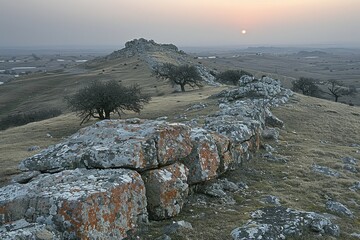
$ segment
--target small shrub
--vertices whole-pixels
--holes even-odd
[[[238,83],[238,82],[243,75],[247,75],[252,76],[252,74],[243,70],[228,70],[217,74],[217,76],[216,77],[218,81],[224,83],[224,84],[228,84],[237,85]]]

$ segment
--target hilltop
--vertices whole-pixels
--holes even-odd
[[[170,44],[160,44],[156,43],[152,40],[136,39],[126,43],[125,48],[116,51],[106,56],[96,58],[85,63],[62,69],[55,71],[30,74],[18,77],[0,87],[0,119],[9,114],[29,112],[53,108],[59,109],[66,113],[67,109],[63,99],[67,95],[72,94],[89,83],[94,80],[108,80],[113,79],[123,83],[124,85],[139,84],[144,92],[152,96],[167,95],[175,90],[165,81],[160,80],[153,76],[152,71],[155,66],[166,62],[170,62],[176,64],[192,64],[196,65],[202,75],[204,80],[210,84],[215,85],[214,78],[205,67],[198,63],[193,62],[194,57],[178,50],[177,46]]]

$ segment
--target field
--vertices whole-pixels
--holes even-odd
[[[262,155],[266,153],[263,149],[239,168],[222,177],[235,182],[245,182],[250,188],[230,194],[237,202],[233,205],[222,204],[216,199],[197,194],[185,206],[181,214],[174,219],[150,223],[142,234],[140,239],[153,239],[163,234],[163,227],[174,221],[183,220],[190,222],[195,229],[191,231],[182,231],[171,236],[172,239],[230,239],[231,230],[244,224],[249,218],[250,212],[267,205],[261,201],[265,195],[279,196],[281,205],[300,210],[322,212],[328,212],[325,207],[326,200],[331,199],[341,202],[353,212],[355,217],[351,218],[338,215],[330,215],[341,228],[341,239],[353,239],[351,233],[360,233],[360,191],[353,191],[349,189],[356,181],[360,181],[359,161],[356,166],[357,172],[353,173],[345,169],[342,158],[349,157],[360,159],[360,107],[296,94],[288,103],[272,110],[275,115],[284,121],[285,127],[280,130],[280,140],[265,142],[275,148],[274,155],[287,160],[283,162],[271,162]],[[217,109],[218,101],[208,97],[228,87],[218,87],[206,86],[200,89],[187,88],[187,92],[181,93],[176,91],[164,81],[155,78],[147,66],[141,59],[134,57],[114,61],[90,68],[80,64],[76,64],[68,69],[59,71],[35,73],[18,77],[0,86],[0,118],[11,113],[31,111],[51,107],[62,109],[65,113],[58,117],[1,131],[0,146],[0,185],[7,184],[13,175],[18,173],[17,165],[21,160],[38,152],[26,150],[32,146],[38,146],[43,149],[74,133],[83,126],[79,126],[80,121],[74,114],[67,111],[63,98],[95,79],[116,79],[126,85],[136,83],[140,84],[144,92],[152,95],[152,100],[140,114],[127,113],[124,118],[136,117],[154,119],[167,115],[169,122],[180,122],[212,113]],[[265,74],[281,80],[285,86],[291,86],[291,81],[301,76],[316,78],[322,81],[337,79],[360,88],[360,54],[338,50],[324,54],[319,52],[315,57],[312,53],[284,52],[277,54],[270,52],[259,53],[257,48],[255,52],[244,52],[218,53],[216,58],[196,59],[197,64],[202,64],[213,70],[222,71],[228,69],[244,69],[258,76]],[[312,169],[314,164],[329,167],[340,173],[340,178],[315,173]],[[340,101],[360,105],[359,93],[351,98],[340,98]],[[187,108],[199,102],[206,103],[208,107],[200,110],[186,111]],[[298,239],[318,239],[313,235],[306,235]],[[204,56],[213,56],[208,51]],[[205,202],[197,201],[206,198]]]
[[[346,86],[352,85],[360,90],[360,51],[356,49],[352,51],[344,49],[325,49],[316,51],[312,49],[305,51],[290,49],[284,49],[281,53],[279,49],[263,48],[258,49],[253,49],[251,52],[246,50],[237,52],[225,53],[218,54],[209,52],[203,53],[200,55],[216,56],[216,59],[204,59],[198,60],[203,64],[217,70],[234,69],[243,69],[248,71],[256,76],[260,77],[264,74],[274,78],[282,80],[284,86],[291,88],[291,82],[301,77],[313,78],[317,80],[324,91],[327,91],[326,81],[331,80],[337,80]],[[360,105],[360,95],[359,93],[354,96],[345,96],[339,99],[340,102],[348,103],[352,103],[356,105]],[[323,94],[323,97],[333,101],[330,95]]]

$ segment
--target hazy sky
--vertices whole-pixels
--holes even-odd
[[[0,47],[13,46],[34,46],[77,45],[87,46],[104,45],[117,45],[122,46],[126,41],[136,38],[142,37],[162,43],[173,43],[179,46],[230,46],[256,44],[266,45],[293,44],[345,44],[360,45],[360,0],[126,0],[0,0]],[[242,34],[242,30],[246,30],[246,34]]]

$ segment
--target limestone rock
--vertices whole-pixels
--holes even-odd
[[[38,146],[32,146],[28,148],[27,151],[36,151],[40,150],[40,147]]]
[[[77,169],[75,170],[68,170],[54,174],[44,174],[35,178],[30,182],[24,185],[16,184],[9,185],[1,189],[0,194],[0,214],[3,218],[4,223],[15,221],[26,217],[29,222],[34,223],[43,224],[49,227],[56,229],[62,233],[61,239],[83,238],[105,238],[109,237],[118,238],[123,238],[127,236],[127,232],[133,229],[139,224],[147,222],[146,200],[144,183],[140,175],[135,171],[122,169],[114,170],[93,170]]]
[[[188,170],[184,165],[179,163],[177,163],[158,169],[148,171],[142,174],[145,183],[147,200],[149,216],[151,219],[160,220],[168,218],[175,216],[179,214],[188,195],[188,186],[187,182]]]
[[[20,167],[23,171],[34,170],[45,172],[58,172],[66,169],[85,168],[113,168],[124,167],[136,169],[140,171],[168,164],[186,156],[191,152],[192,148],[191,142],[189,136],[189,128],[181,124],[171,124],[161,121],[146,121],[142,120],[140,123],[132,124],[126,123],[126,120],[104,120],[93,125],[82,129],[63,142],[47,149],[32,157],[28,158],[21,162]]]
[[[279,136],[279,131],[277,129],[273,128],[266,128],[262,130],[261,135],[263,139],[274,140],[278,140]]]
[[[5,240],[23,239],[36,240],[61,240],[60,235],[57,231],[56,233],[48,230],[45,225],[34,223],[30,223],[23,219],[21,219],[8,224],[6,224],[0,227],[0,239]]]
[[[268,204],[271,204],[279,206],[281,205],[280,202],[280,201],[279,197],[271,195],[267,195],[269,196],[265,196],[263,199],[263,203],[264,202]]]
[[[357,159],[353,157],[348,156],[343,158],[342,159],[342,160],[344,164],[357,165],[358,159]]]
[[[218,151],[217,145],[214,138],[212,133],[208,131],[201,128],[195,128],[191,130],[190,138],[194,146],[193,150],[190,155],[183,160],[183,163],[188,167],[189,171],[189,175],[188,180],[189,184],[193,184],[216,178],[220,169],[221,160]]]
[[[234,229],[231,233],[232,238],[235,240],[260,239],[284,239],[290,236],[300,236],[302,233],[310,230],[316,233],[326,234],[334,236],[339,236],[340,230],[338,226],[332,223],[329,219],[322,215],[316,213],[300,211],[283,207],[270,207],[266,208],[260,209],[252,213],[252,217],[253,219],[241,227]]]
[[[164,229],[165,234],[172,234],[178,232],[176,231],[189,230],[193,230],[192,224],[186,221],[181,220],[181,221],[174,222],[170,225],[166,226]]]
[[[28,172],[24,172],[17,175],[13,178],[13,181],[19,183],[23,183],[21,184],[29,182],[31,179],[41,174],[41,172],[39,171],[30,171]]]
[[[314,164],[312,168],[312,169],[314,172],[330,176],[339,177],[340,177],[340,173],[336,171],[335,170],[328,167],[318,165]]]
[[[326,208],[331,211],[336,213],[350,217],[353,217],[353,215],[352,211],[347,208],[346,206],[339,202],[333,201],[327,201],[326,204]]]
[[[265,110],[265,125],[269,126],[270,127],[275,127],[282,128],[284,126],[284,122],[278,118],[274,115],[273,114],[267,107]]]

